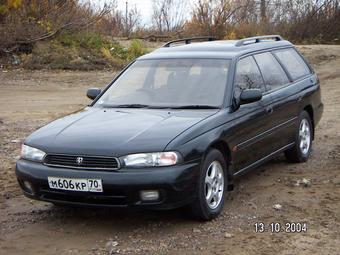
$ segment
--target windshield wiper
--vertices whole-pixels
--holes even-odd
[[[155,105],[137,104],[122,104],[120,105],[106,105],[103,107],[110,108],[140,108],[159,109],[218,109],[220,108],[216,106],[206,105],[190,105],[172,106],[163,106]]]
[[[208,105],[184,105],[182,106],[178,106],[170,107],[173,109],[219,109],[220,107]]]
[[[142,104],[123,104],[119,105],[109,105],[105,107],[114,108],[148,108],[149,106],[150,105]]]

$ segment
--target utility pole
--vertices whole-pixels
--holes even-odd
[[[126,1],[126,5],[125,16],[125,33],[127,37],[128,35],[128,1]]]

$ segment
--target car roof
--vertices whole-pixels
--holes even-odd
[[[263,36],[259,37],[253,37],[240,40],[227,40],[211,41],[195,43],[191,43],[190,39],[177,40],[173,42],[183,41],[186,43],[175,47],[170,45],[172,42],[167,43],[162,47],[154,51],[139,58],[140,60],[153,59],[185,58],[211,58],[232,59],[252,52],[285,47],[294,46],[288,41],[284,40],[279,36]],[[272,37],[276,38],[276,40],[267,40]]]

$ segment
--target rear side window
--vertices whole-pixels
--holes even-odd
[[[294,81],[295,80],[296,80],[309,74],[310,74],[310,70],[306,63],[296,51],[296,50],[291,48],[289,49],[274,51],[274,53],[289,73]]]
[[[250,56],[242,59],[238,62],[236,67],[235,86],[235,97],[238,98],[243,90],[248,89],[260,89],[263,93],[265,90],[264,83],[260,72],[256,63],[253,58],[253,57]]]
[[[264,81],[265,81],[267,91],[268,90],[273,90],[281,87],[289,83],[290,82],[285,72],[274,56],[271,53],[268,52],[264,53],[254,55],[254,56],[263,76]]]

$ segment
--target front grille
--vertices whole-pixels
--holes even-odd
[[[57,190],[51,189],[47,186],[43,185],[39,190],[40,199],[57,202],[59,201],[62,202],[78,203],[88,205],[96,205],[119,206],[124,206],[124,207],[128,205],[128,199],[127,195],[124,191],[115,189],[110,189],[105,187],[103,193],[97,193],[81,192],[61,190]]]
[[[77,192],[57,190],[53,190],[46,186],[41,188],[39,192],[41,199],[50,201],[59,202],[57,201],[64,202],[71,202],[90,205],[97,205],[120,206],[127,206],[128,203],[127,196],[123,191],[117,190],[109,190],[102,194],[97,192],[96,194],[85,192]]]
[[[111,157],[90,156],[70,155],[62,155],[50,154],[45,157],[44,162],[45,165],[61,167],[79,168],[84,169],[96,169],[111,170],[115,170],[119,168],[119,162],[117,158]]]

